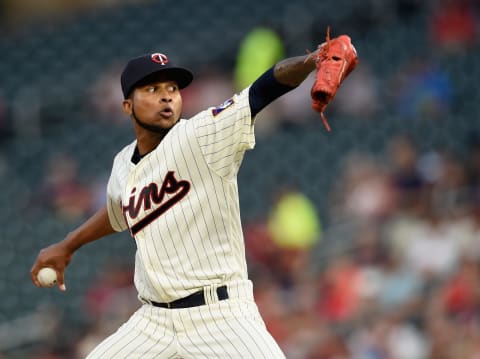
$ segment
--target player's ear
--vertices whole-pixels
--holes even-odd
[[[128,99],[123,100],[122,104],[123,110],[126,114],[130,116],[132,113],[132,101],[129,97]]]

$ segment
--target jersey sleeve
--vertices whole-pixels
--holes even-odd
[[[120,232],[125,230],[128,228],[127,224],[123,215],[123,211],[121,199],[121,187],[117,178],[118,169],[118,165],[115,159],[114,163],[107,187],[107,207],[109,220],[112,227],[115,231]]]
[[[202,153],[208,165],[220,176],[230,179],[236,175],[243,159],[245,151],[253,149],[255,145],[254,126],[254,120],[251,116],[249,101],[249,87],[239,94],[232,97],[219,106],[210,108],[202,112],[190,120],[194,123],[196,136]]]

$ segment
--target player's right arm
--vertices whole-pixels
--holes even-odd
[[[112,227],[109,219],[107,207],[104,206],[85,222],[66,236],[63,240],[59,242],[42,249],[38,255],[31,270],[31,279],[36,286],[40,286],[37,277],[39,270],[44,267],[51,267],[57,271],[57,284],[62,291],[66,290],[64,279],[64,272],[66,267],[70,262],[76,250],[84,245],[116,232]]]

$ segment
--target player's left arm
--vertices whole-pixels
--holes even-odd
[[[312,54],[307,55],[288,58],[279,62],[274,66],[273,70],[275,79],[280,83],[294,88],[301,84],[312,71],[316,69],[315,60],[315,56],[312,56]]]
[[[276,64],[259,77],[251,86],[249,92],[249,99],[252,118],[265,107],[277,98],[292,90],[302,83],[312,71],[316,69],[314,56],[308,55],[304,56],[300,56],[288,58],[281,61]]]

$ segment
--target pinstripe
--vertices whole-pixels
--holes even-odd
[[[229,319],[225,317],[224,313],[222,309],[219,309],[219,312],[223,319],[223,323],[230,328],[231,332],[234,333],[236,332],[231,325]],[[250,354],[253,359],[253,356],[248,346],[244,341],[242,336],[240,335],[236,335],[236,336]],[[243,351],[239,350],[239,348],[229,339],[231,338],[226,337],[226,338],[230,343],[233,348],[237,351],[240,356],[242,356]],[[218,328],[219,328],[220,332],[224,332],[217,321],[213,321],[214,325]],[[214,315],[212,312],[212,307],[209,306],[209,312],[212,317],[214,317]],[[231,310],[230,306],[229,309]]]
[[[187,230],[188,236],[194,250],[197,258],[200,265],[198,267],[194,268],[191,262],[191,257],[188,255],[184,257],[188,260],[190,264],[190,268],[194,269],[192,272],[194,273],[196,279],[199,280],[199,277],[197,273],[197,269],[201,269],[205,276],[205,271],[203,268],[202,262],[198,253],[197,245],[194,241],[190,231]],[[190,171],[188,170],[188,166],[179,166],[178,164],[177,157],[175,151],[172,151],[172,157],[174,161],[177,168],[186,168],[186,171],[190,174]],[[187,249],[184,239],[180,241],[184,248],[185,254],[191,254]],[[178,216],[173,216],[178,228]],[[180,131],[176,131],[177,135],[178,143],[180,143],[179,134]],[[180,209],[182,210],[183,214],[186,214],[183,210],[183,205]],[[186,272],[182,263],[182,268],[186,274]],[[183,154],[183,151],[179,151],[180,154]],[[176,208],[171,209],[176,211]],[[192,178],[190,175],[188,178]],[[184,216],[181,217],[184,218]],[[183,263],[183,261],[180,262]]]
[[[198,346],[190,337],[187,330],[186,329],[184,333],[186,338],[191,342],[193,348],[196,348],[201,354],[207,358],[209,358],[208,355],[203,352],[202,347],[203,346]],[[199,332],[197,327],[198,326],[194,325],[195,331],[197,334],[197,338],[203,339],[203,335]],[[186,328],[185,324],[182,317],[183,317],[182,313],[180,313],[179,318],[184,328]],[[188,349],[188,347],[186,348],[182,346],[183,349],[191,354],[192,354]],[[184,313],[188,313],[191,318],[190,310],[185,310]],[[213,352],[213,350],[210,351]]]
[[[213,144],[217,144],[226,139],[224,138],[223,138],[218,141],[211,141],[207,144],[200,145],[200,147],[207,147]],[[204,137],[214,136],[217,134],[213,133],[208,133],[210,134],[200,135],[196,136],[200,139],[201,139]],[[246,131],[248,132],[242,132],[242,137],[247,136],[249,136],[250,132],[251,131]],[[240,142],[237,142],[241,144],[245,142]],[[201,127],[200,125],[199,128]]]
[[[224,233],[226,233],[228,238],[230,237],[230,233],[225,223],[223,216],[221,216],[221,223],[223,227]],[[216,203],[218,208],[221,208],[221,203],[218,196],[218,191],[214,190],[214,199],[216,199]],[[215,225],[214,227],[217,233],[217,237],[215,238],[220,238],[222,237],[218,235],[219,233],[217,227],[217,221],[214,221]],[[230,241],[226,241],[229,247],[230,252],[232,252],[231,244]],[[210,170],[209,172],[210,178],[213,183],[213,181],[212,174]],[[213,199],[212,197],[212,201],[213,203]],[[228,207],[228,202],[227,205]],[[210,195],[209,198],[210,199]],[[209,201],[210,204],[210,200]]]
[[[138,289],[138,291],[142,290],[143,291],[148,291],[148,293],[142,293],[148,298],[152,298],[152,289],[156,291],[156,288],[151,278],[147,274],[144,268],[143,269],[144,264],[141,258],[137,258],[139,257],[138,250],[137,250],[135,270],[135,285]],[[147,286],[146,281],[150,284]]]
[[[213,165],[217,163],[226,159],[234,156],[234,153],[229,153],[220,158],[213,160],[208,163],[211,165]],[[233,162],[226,165],[232,167]],[[234,146],[232,145],[231,145],[229,146]]]
[[[233,167],[232,164],[227,164],[224,166],[217,169],[218,174],[219,173],[224,169],[230,169],[231,167],[236,168],[238,168],[242,161],[243,157],[240,156],[238,159],[233,162]],[[237,158],[238,155],[243,153],[243,151],[242,150],[238,150],[233,156],[235,158]],[[230,172],[231,171],[227,171],[227,173],[223,176],[228,176],[228,175]]]
[[[208,238],[222,238],[217,228],[219,225],[217,222],[216,218],[212,218],[213,226],[205,226],[209,232],[209,228],[215,229],[215,236]],[[225,263],[222,268],[226,268],[228,266],[227,259],[227,255],[224,251],[222,245],[216,248],[222,248],[223,256],[221,257]],[[214,186],[215,182],[212,176],[211,170],[206,172],[210,177],[209,179],[210,183]],[[206,183],[206,180],[203,178],[202,173],[198,168],[198,163],[196,163],[197,168],[202,179],[202,183]],[[208,204],[208,208],[212,208],[212,201],[210,201],[211,196],[207,197]],[[220,202],[217,199],[217,208],[221,208]],[[220,265],[220,259],[218,256],[215,257]],[[192,147],[189,147],[190,151],[193,153]],[[208,185],[204,185],[205,188],[208,188]],[[209,168],[208,163],[205,163]],[[226,224],[223,224],[224,229]],[[201,158],[205,161],[204,157]],[[223,223],[223,217],[222,220]]]
[[[162,338],[166,337],[166,329],[167,331],[166,325],[163,325],[163,331],[164,329],[163,336],[162,336],[154,343],[149,347],[145,349],[143,353],[140,358],[142,358],[147,354],[149,353],[151,349],[157,346],[160,342]],[[156,356],[160,355],[166,351],[170,345],[174,340],[174,338],[172,335],[172,339],[169,344],[164,347]],[[164,311],[163,311],[165,319],[166,317],[166,312]],[[165,324],[167,321],[165,320],[161,321]],[[158,322],[156,326],[157,327],[159,327]]]
[[[230,238],[230,233],[224,221],[223,216],[222,218],[222,222],[224,233],[225,233],[229,236],[227,237]],[[216,200],[218,206],[220,206],[220,201],[218,195],[218,191],[215,191],[215,195],[214,197]],[[228,241],[228,244],[230,248],[230,251],[232,251],[231,241]],[[230,206],[228,200],[225,201],[225,202],[229,209]],[[210,179],[211,177],[212,181],[213,183],[212,175],[211,171],[210,173],[209,171]],[[225,199],[226,197],[225,192],[223,192],[223,195]]]
[[[117,354],[119,354],[122,350],[127,348],[136,341],[137,338],[141,338],[143,333],[144,333],[150,324],[152,322],[148,321],[147,321],[143,323],[146,325],[142,328],[144,329],[137,328],[139,329],[136,331],[137,334],[129,339],[129,341],[128,341],[114,353],[112,353],[112,358],[117,358]],[[127,335],[128,335],[134,332],[132,331],[128,331]],[[145,342],[146,338],[142,341]],[[136,346],[132,349],[135,350]],[[126,356],[123,358],[127,358]]]
[[[144,238],[137,239],[139,235],[138,233],[136,237],[137,242],[137,246],[141,254],[141,261],[145,267],[146,264],[151,267],[150,263],[155,261],[151,259],[151,255],[156,255],[157,259],[159,256],[157,250],[157,246],[153,244],[152,245],[153,248],[151,252],[145,245],[138,245],[138,241],[144,240]],[[151,284],[151,288],[157,293],[161,295],[158,290],[164,288],[158,286],[153,283],[153,279],[150,279],[148,275],[147,276]],[[160,275],[156,270],[154,273],[158,283],[162,282]],[[142,238],[146,231],[151,232],[153,231],[152,227],[148,227],[143,230]],[[167,277],[167,280],[171,286],[173,285],[169,277]],[[163,243],[160,233],[159,232],[159,236],[158,240]],[[139,292],[143,292],[143,288],[139,288]],[[148,261],[148,263],[144,262]],[[151,298],[146,298],[149,299]]]
[[[223,230],[224,228],[224,233],[226,233],[228,237],[230,237],[230,233],[226,226],[222,215],[221,219],[222,221]],[[218,207],[221,208],[221,202],[219,199],[218,195],[218,191],[214,191],[216,202]],[[208,172],[208,173],[212,182],[213,183],[214,183],[211,171]],[[228,244],[230,248],[230,252],[232,250],[231,245],[229,240],[228,243]],[[229,205],[228,200],[225,201],[225,202],[228,207]],[[211,204],[209,202],[209,204],[211,208]],[[218,234],[218,230],[216,228],[216,230]],[[210,202],[210,198],[209,196],[209,200]],[[209,166],[210,168],[210,163]]]
[[[183,258],[183,260],[179,261],[180,265],[181,268],[184,274],[184,277],[188,277],[188,275],[184,267],[183,268],[183,264],[185,260],[189,260],[188,257],[188,252],[187,254],[186,252],[187,256],[180,256],[178,255],[178,251],[176,245],[174,241],[171,241],[171,243],[177,255],[177,258]],[[165,221],[165,224],[168,231],[170,235],[170,238],[175,238],[171,235],[171,231],[170,226],[168,221]],[[182,282],[182,286],[184,289],[188,289],[188,287],[186,287]],[[179,242],[183,244],[183,240],[179,241]],[[175,275],[177,276],[177,274],[175,271]],[[196,278],[198,279],[198,278],[195,273]]]
[[[197,161],[194,161],[198,174],[201,180],[204,185],[202,186],[205,188],[209,188],[203,183],[205,183],[205,179],[203,178],[202,171],[200,171],[199,166]],[[203,209],[203,205],[200,210],[205,226],[207,230],[208,237],[211,238],[209,231],[210,226],[207,225],[207,221],[206,221]],[[227,257],[225,252],[222,247],[219,248],[222,248],[223,254],[224,265],[223,267],[224,269],[227,264],[226,259]],[[194,157],[194,152],[191,146],[191,142],[188,142],[190,153],[191,151],[192,157]],[[207,197],[208,204],[208,208],[212,208],[212,206],[210,202],[210,196]],[[215,224],[215,230],[216,234],[215,238],[219,238],[219,234],[217,230]],[[217,256],[214,257],[217,259],[217,263],[221,266],[220,262],[220,258]],[[211,177],[210,179],[213,185],[214,182]],[[210,255],[206,257],[210,258]],[[203,156],[202,159],[204,160]],[[197,223],[196,220],[195,223]]]
[[[225,337],[226,341],[229,342],[231,347],[241,356],[241,352],[239,350],[232,341],[230,337],[226,336]],[[215,320],[213,320],[213,324],[218,328],[221,333],[223,333],[223,329],[220,327],[219,323]],[[212,306],[209,306],[208,309],[211,316],[212,317],[213,317],[212,308]],[[220,311],[224,321],[227,322],[227,320],[224,316],[223,312]],[[204,320],[203,315],[204,314],[200,312],[200,314],[202,318],[202,320]],[[208,330],[208,325],[207,328]]]
[[[150,252],[144,245],[140,245],[138,242],[144,240],[145,231],[151,231],[151,227],[149,227],[140,232],[135,235],[135,238],[137,245],[139,255],[136,259],[136,269],[143,274],[143,279],[144,277],[143,283],[145,284],[146,280],[151,283],[149,287],[157,292],[159,288],[155,286],[149,276],[145,275],[146,273],[144,269],[144,266],[149,263],[144,263],[147,261],[152,262],[150,256]],[[158,281],[160,281],[159,273],[155,272],[155,275]],[[138,288],[139,292],[143,292],[144,288]],[[154,247],[156,253],[156,247],[153,242],[152,244]],[[136,282],[137,285],[141,283]],[[157,255],[158,258],[158,252]],[[172,285],[172,283],[169,284]]]
[[[217,339],[211,332],[209,324],[205,319],[203,315],[201,310],[199,310],[199,313],[202,319],[202,321],[206,330],[206,331],[213,340],[214,341],[221,346],[221,341],[217,340]],[[219,356],[219,354],[214,352],[213,348],[212,350],[212,354],[217,354],[215,355]],[[204,338],[203,334],[202,336],[198,336],[201,338]],[[212,306],[209,306],[209,311],[211,307]],[[228,341],[231,341],[229,340],[231,339],[227,338]],[[195,325],[196,329],[198,328]],[[213,321],[214,323],[216,322],[214,321]]]
[[[139,349],[143,344],[148,342],[149,339],[147,335],[146,336],[147,328],[148,328],[150,324],[152,324],[156,327],[159,325],[155,325],[154,322],[150,321],[147,321],[144,330],[145,333],[143,341],[138,344],[132,348],[130,352],[126,354],[124,358],[129,358],[129,355],[134,353],[138,347]],[[164,330],[164,336],[166,331],[167,330]],[[157,342],[158,342],[161,340],[159,339]],[[133,343],[133,339],[131,342]]]
[[[226,129],[229,129],[235,126],[235,124],[233,123],[228,126],[226,126],[219,128],[214,124],[219,123],[219,121],[215,121],[217,122],[209,122],[203,125],[198,125],[197,127],[198,129],[202,129],[206,127],[213,127],[217,129],[212,131],[210,128],[208,131],[209,132],[213,132],[210,134],[217,136],[218,136],[219,131]],[[230,114],[228,117],[228,118],[233,117],[236,115],[234,114]]]
[[[251,326],[254,331],[258,334],[256,337],[261,338],[265,344],[264,348],[265,347],[269,349],[271,356],[268,357],[271,358],[275,358],[275,354],[271,346],[272,342],[276,344],[273,338],[270,340],[266,340],[268,339],[264,336],[267,335],[271,338],[270,332],[269,334],[266,329],[264,330],[259,330],[258,325],[261,324],[255,321],[254,321],[244,312],[245,308],[242,306],[240,309],[241,312],[247,320],[248,321],[253,321],[252,325]],[[265,328],[264,324],[263,322],[263,327]]]
[[[171,234],[170,227],[168,221],[163,220],[164,223],[168,231],[170,240],[162,237],[159,226],[148,226],[153,233],[153,229],[156,229],[158,233],[158,237],[154,236],[149,236],[158,240],[153,241],[147,241],[152,243],[153,247],[158,258],[153,262],[158,263],[162,263],[162,256],[158,253],[156,244],[160,242],[162,243],[166,253],[171,253],[167,248],[166,244],[167,240],[173,247],[175,254],[174,258],[182,258],[176,248],[175,243],[170,239],[175,238]],[[173,272],[177,280],[177,282],[181,283],[182,289],[186,289],[185,285],[182,280],[179,280],[179,273],[176,271]],[[167,257],[171,267],[174,267],[171,261],[171,257],[169,254]],[[182,262],[180,260],[180,264],[184,273],[185,273]],[[161,280],[158,281],[161,283]],[[158,276],[157,271],[156,274]]]
[[[148,260],[154,264],[151,266],[155,266],[155,263],[161,263],[160,257],[162,258],[157,249],[158,244],[161,243],[163,247],[165,253],[169,253],[168,249],[167,249],[165,241],[160,230],[159,226],[150,226],[145,228],[146,232],[143,233],[145,234],[148,232],[153,233],[155,229],[159,236],[151,235],[150,234],[150,238],[155,238],[155,241],[149,241],[146,243],[151,243],[155,253],[157,260],[152,260],[150,256],[150,251],[147,251]],[[160,273],[158,271],[154,271],[157,278],[157,283],[162,283],[162,277],[160,277]],[[170,287],[174,287],[173,283],[170,280],[170,276],[162,276],[167,278]],[[169,255],[168,254],[167,259],[169,262],[171,267],[173,266]],[[153,165],[149,162],[152,172],[154,171]],[[174,272],[178,283],[178,273]],[[158,286],[154,286],[155,290],[156,290],[158,294]],[[158,153],[154,153],[158,160]],[[185,289],[183,282],[181,286]],[[143,247],[143,243],[139,245]],[[160,217],[157,221],[161,220]]]
[[[107,198],[111,200],[106,202],[109,206],[109,215],[114,215],[119,227],[115,228],[114,223],[111,223],[115,230],[120,231],[124,230],[128,227],[123,218],[121,200],[121,190],[123,187],[119,180],[120,178],[124,179],[128,178],[130,168],[131,168],[128,158],[126,155],[135,145],[136,141],[135,141],[124,147],[122,151],[115,157],[113,165],[112,173],[109,180],[107,188]]]
[[[258,353],[262,353],[266,359],[272,359],[267,357],[266,357],[262,350],[261,346],[259,345],[252,334],[248,329],[249,328],[245,328],[244,323],[237,317],[233,318],[244,331],[246,335],[246,336],[250,337],[252,343],[253,342],[258,349]],[[257,359],[257,358],[248,348],[249,353],[251,354],[251,358],[253,358]],[[231,306],[231,302],[227,302],[230,308],[230,310],[232,310]],[[243,339],[241,340],[244,344],[243,340],[244,336],[240,335],[238,336]],[[249,348],[249,346],[246,347]]]
[[[151,232],[155,231],[158,232],[157,242],[163,243],[162,244],[162,245],[165,251],[165,253],[169,253],[162,235],[158,227],[154,228],[148,226],[147,231]],[[174,288],[176,286],[172,284],[170,277],[164,275],[160,277],[160,273],[156,271],[155,270],[155,274],[157,277],[158,283],[162,283],[162,278],[166,278],[168,280],[170,287]],[[184,284],[183,281],[178,280],[178,274],[175,272],[173,272],[177,280],[176,281],[178,284],[179,282],[183,289],[187,289],[186,288]],[[155,244],[153,247],[157,258],[161,258],[157,250],[157,246]],[[171,256],[167,254],[166,259],[170,263],[170,267],[174,267],[171,261]],[[165,219],[159,219],[157,220],[162,220],[162,222],[167,222],[163,220]],[[157,290],[157,286],[155,286],[156,291]],[[166,223],[163,224],[167,225]],[[149,259],[151,262],[150,258]]]
[[[87,358],[105,358],[104,355],[107,352],[117,344],[123,342],[123,338],[127,338],[131,331],[126,331],[125,332],[126,326],[130,325],[128,322],[123,326],[116,332],[103,341],[100,345],[96,347],[92,353]],[[98,353],[102,348],[103,350],[99,356]],[[141,321],[141,317],[137,318],[139,323]],[[134,328],[135,324],[131,324]],[[122,335],[118,334],[122,333]],[[124,331],[124,333],[121,332]]]
[[[246,144],[248,144],[249,143],[244,141],[240,141],[236,143],[231,143],[226,145],[222,148],[219,149],[215,151],[209,152],[205,152],[205,155],[208,156],[214,155],[225,150],[226,149],[230,147],[235,146]],[[220,141],[216,141],[208,143],[208,144],[201,145],[199,146],[203,148],[206,147],[211,147],[211,145],[218,144],[221,142],[225,141],[225,139],[221,139]],[[242,137],[248,135],[248,133],[243,132],[242,135]]]
[[[122,223],[118,218],[118,213],[116,211],[112,211],[113,218],[115,222],[116,226],[115,228],[121,228],[123,224]],[[115,207],[113,203],[112,204],[113,200],[110,198],[108,198],[108,201],[111,203],[107,204],[112,208],[114,208]]]
[[[207,253],[203,239],[198,237],[197,242],[201,243],[204,253]],[[193,243],[193,238],[190,236],[192,243],[198,258],[200,258],[197,248],[196,243]],[[190,178],[194,178],[190,169],[190,166],[185,166]],[[190,142],[191,141],[187,141],[189,148],[191,152],[191,157],[193,158],[195,157],[193,151],[191,151]],[[184,151],[179,152],[182,156],[185,163],[187,162]],[[210,265],[210,268],[215,268],[212,264],[209,256],[207,256],[207,260]],[[197,221],[194,222],[198,233],[200,233],[198,226]],[[203,213],[203,206],[201,211],[204,222],[206,225],[205,217]],[[198,194],[195,190],[194,194],[197,198],[199,202]],[[201,178],[201,173],[199,170],[196,174]],[[183,136],[187,137],[185,128],[184,130]],[[202,268],[205,277],[206,275],[205,269]],[[197,161],[193,161],[197,166],[198,171],[198,166]],[[193,214],[192,206],[190,205],[190,209]],[[216,270],[217,277],[219,273]],[[176,136],[180,137],[180,133]],[[188,199],[189,204],[191,199]],[[185,218],[185,211],[184,214],[183,218]],[[191,231],[186,231],[189,233]],[[183,206],[182,209],[183,212]],[[205,227],[208,228],[208,226]],[[201,261],[198,262],[201,263]]]
[[[243,241],[243,237],[239,239],[235,238],[234,238],[230,241],[228,243],[237,247],[238,251],[236,251],[238,255],[242,255],[244,259],[245,257],[245,251]],[[247,272],[246,261],[243,261],[244,268],[241,268],[246,272]],[[228,200],[226,202],[228,206],[228,210],[231,211],[231,204]],[[227,195],[224,191],[222,196],[227,197]],[[237,230],[241,231],[241,227]],[[221,188],[224,190],[225,192],[225,188]],[[224,231],[227,231],[226,227]],[[237,243],[236,239],[237,240],[239,241]]]
[[[237,145],[248,145],[249,143],[245,141],[239,141],[238,143],[234,144],[229,144],[222,149],[229,148],[227,147],[239,144]],[[213,142],[203,145],[198,145],[201,147],[209,147],[213,144],[219,143],[222,141],[215,141],[217,142]],[[205,153],[207,155],[213,155],[221,151],[219,150],[217,151],[216,151]],[[248,132],[242,132],[242,136],[248,136]]]
[[[219,148],[218,147],[218,145],[223,144],[223,143],[228,141],[229,139],[227,136],[218,138],[221,134],[221,133],[214,137],[218,140],[216,141],[212,141],[207,144],[208,145],[203,145],[202,148],[209,147],[213,149]],[[212,155],[224,150],[226,148],[237,145],[237,143],[228,143],[225,145],[223,145],[223,147],[216,151],[208,152],[204,152],[205,155],[208,156]],[[227,128],[222,129],[221,132],[225,131],[230,128],[234,128],[236,126],[232,125]]]

